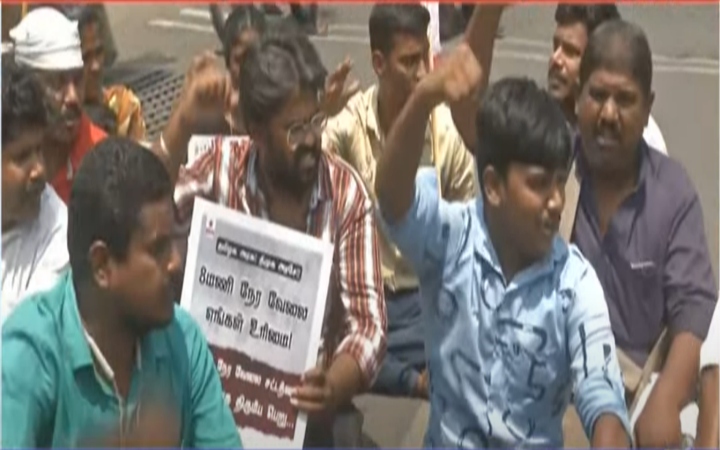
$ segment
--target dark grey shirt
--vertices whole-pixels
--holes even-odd
[[[705,339],[717,300],[717,291],[704,229],[702,209],[694,186],[680,163],[650,148],[643,142],[641,146],[641,162],[637,188],[621,205],[612,219],[604,238],[600,236],[597,207],[588,178],[584,175],[572,239],[593,265],[604,289],[617,346],[622,349],[638,364],[642,366],[663,329],[667,326],[672,335],[682,332],[691,332],[701,340]],[[582,157],[578,158],[578,169],[582,177],[584,170]]]

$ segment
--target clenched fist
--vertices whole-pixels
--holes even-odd
[[[448,58],[443,60],[442,64],[422,79],[417,88],[423,97],[429,101],[432,106],[445,102],[451,104],[462,100],[474,94],[481,80],[482,72],[480,65],[469,46],[463,42],[452,51]]]
[[[224,69],[220,68],[216,57],[209,51],[195,58],[187,72],[178,108],[185,125],[192,128],[211,121],[216,118],[225,116],[233,104],[232,97],[233,93],[229,76]]]

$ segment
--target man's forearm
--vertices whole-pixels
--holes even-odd
[[[720,395],[720,379],[718,366],[705,368],[701,374],[701,394],[699,400],[699,412],[697,432],[696,447],[703,448],[718,448],[720,437],[720,414],[718,402]]]
[[[187,157],[187,153],[188,145],[192,136],[192,127],[187,126],[184,122],[181,111],[177,108],[172,114],[161,135],[153,145],[152,150],[159,156],[166,166],[173,185],[177,180],[180,167],[184,164]]]
[[[422,155],[425,139],[425,133],[420,131],[426,129],[430,113],[435,105],[423,93],[421,89],[415,89],[394,124],[388,136],[384,150],[377,165],[377,169],[375,186],[379,203],[385,219],[392,224],[404,217],[412,204],[414,189],[414,181]]]
[[[474,151],[477,139],[477,131],[475,125],[475,120],[478,104],[477,98],[484,92],[488,85],[496,36],[504,6],[490,4],[475,6],[473,13],[466,29],[464,40],[466,41],[482,68],[482,76],[475,95],[451,106],[453,121],[468,149]]]
[[[338,407],[347,404],[362,390],[364,385],[362,372],[358,364],[353,357],[346,353],[341,353],[335,358],[327,372],[327,380],[332,387],[336,404],[333,406]]]
[[[594,425],[591,442],[593,448],[631,448],[629,437],[626,430],[623,426],[621,420],[613,414],[602,414],[596,421]]]
[[[695,391],[697,379],[697,369],[699,365],[700,350],[702,342],[690,332],[681,332],[673,338],[665,363],[656,385],[652,391],[648,400],[648,404],[658,404],[671,407],[679,413],[692,397]]]

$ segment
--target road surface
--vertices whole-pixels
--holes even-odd
[[[718,186],[719,154],[718,25],[718,5],[645,5],[629,6],[621,5],[620,9],[624,17],[643,26],[650,40],[654,56],[654,88],[656,95],[653,115],[663,131],[670,154],[684,164],[698,189],[705,216],[705,222],[715,273],[718,268]],[[143,59],[149,62],[170,62],[183,72],[193,55],[204,50],[218,48],[219,44],[211,25],[207,5],[109,4],[108,9],[121,60]],[[492,79],[510,75],[527,75],[543,83],[550,49],[554,6],[513,6],[503,17],[504,38],[496,45]],[[328,37],[313,38],[327,67],[333,67],[349,54],[355,62],[354,75],[366,86],[375,81],[371,66],[367,31],[368,5],[333,5],[322,7],[320,12],[330,25]],[[361,404],[366,413],[365,428],[369,439],[383,447],[418,446],[420,442],[425,411],[412,401],[365,398]]]

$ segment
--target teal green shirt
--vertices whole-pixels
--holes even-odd
[[[230,410],[224,399],[220,379],[207,343],[198,326],[185,311],[176,307],[174,320],[166,327],[148,334],[140,344],[140,361],[133,374],[129,396],[121,404],[109,383],[100,378],[95,369],[90,348],[80,321],[72,279],[68,272],[52,290],[34,295],[20,304],[2,326],[2,448],[76,447],[117,430],[121,425],[127,429],[133,426],[143,405],[160,402],[179,414],[181,446],[188,448],[241,448],[240,438]]]

